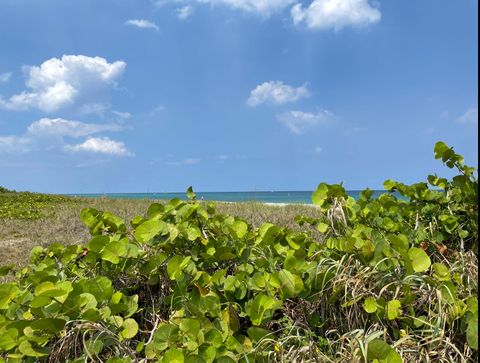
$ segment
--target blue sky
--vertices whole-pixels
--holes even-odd
[[[455,147],[470,165],[478,166],[478,32],[477,0],[450,1],[294,0],[90,0],[54,1],[0,0],[0,184],[13,189],[56,193],[184,191],[191,184],[197,191],[313,190],[319,182],[343,182],[347,189],[381,188],[384,180],[389,178],[408,183],[422,181],[430,173],[449,174],[433,156],[434,142],[441,140]]]

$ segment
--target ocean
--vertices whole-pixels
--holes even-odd
[[[306,204],[311,204],[312,191],[251,191],[247,192],[195,192],[198,199],[213,201],[238,202],[254,201],[268,203],[284,203],[289,204],[293,203]],[[70,194],[74,196],[95,198],[104,197],[116,199],[168,199],[178,198],[182,200],[187,199],[185,192],[179,192],[165,193],[116,193],[94,194]],[[353,198],[357,199],[361,191],[357,190],[346,191]],[[373,196],[377,196],[387,191],[374,191]]]

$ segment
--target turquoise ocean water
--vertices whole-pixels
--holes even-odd
[[[254,201],[270,203],[292,203],[311,204],[312,191],[252,191],[248,192],[196,192],[197,198],[212,201],[241,202],[250,201]],[[95,194],[74,194],[74,196],[85,197],[94,197],[92,198],[104,197],[116,199],[169,199],[178,198],[183,200],[187,199],[185,193],[173,193],[117,193]],[[360,193],[359,190],[346,191],[351,196],[357,199]],[[374,197],[386,192],[384,191],[374,191]]]

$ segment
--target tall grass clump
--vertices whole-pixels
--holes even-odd
[[[295,217],[300,228],[294,230],[267,222],[256,228],[241,218],[217,213],[213,204],[197,201],[191,187],[187,192],[190,201],[172,200],[165,204],[153,203],[144,216],[133,217],[128,228],[123,219],[111,213],[89,208],[82,211],[81,218],[88,227],[92,237],[86,245],[37,247],[32,250],[28,267],[15,271],[13,266],[1,267],[1,275],[14,274],[14,280],[0,285],[0,358],[8,361],[85,362],[331,362],[474,362],[478,357],[478,267],[478,183],[474,169],[464,165],[463,158],[442,142],[435,145],[435,157],[459,172],[452,180],[429,175],[427,183],[408,185],[388,180],[384,184],[388,192],[376,198],[366,189],[357,201],[348,196],[341,185],[320,184],[311,197],[319,212],[315,215]]]

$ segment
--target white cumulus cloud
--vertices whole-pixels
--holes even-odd
[[[455,120],[457,123],[466,124],[473,124],[478,123],[478,109],[473,107],[469,109],[463,114]]]
[[[0,108],[11,110],[22,110],[35,108],[48,112],[53,112],[67,106],[71,106],[77,103],[87,104],[94,98],[100,95],[107,88],[114,87],[126,68],[126,62],[120,61],[109,63],[106,59],[99,57],[90,57],[82,55],[64,55],[61,59],[53,58],[46,61],[39,66],[24,67],[27,77],[26,85],[30,90],[11,96],[7,101],[0,97]]]
[[[186,5],[176,10],[177,16],[178,18],[182,20],[186,20],[193,15],[194,11],[194,9],[192,6],[188,5]]]
[[[330,111],[322,110],[316,114],[312,113],[300,111],[290,111],[277,115],[277,119],[287,127],[292,133],[299,134],[303,133],[305,129],[319,125],[329,123],[333,119],[333,115]]]
[[[302,98],[307,97],[310,95],[308,90],[305,85],[301,86],[297,88],[287,85],[280,81],[269,81],[257,86],[252,90],[246,104],[252,107],[265,103],[270,103],[278,105],[296,101]]]
[[[133,154],[128,150],[123,142],[113,140],[107,137],[90,137],[82,143],[74,145],[66,145],[65,148],[67,151],[74,152],[85,152],[98,153],[117,156],[133,156]]]
[[[309,28],[316,29],[326,29],[331,28],[338,30],[347,26],[364,26],[376,23],[381,20],[381,13],[379,9],[371,5],[368,0],[313,0],[308,7],[304,7],[298,3],[292,7],[291,12],[292,19],[295,24],[305,23]]]
[[[11,72],[6,72],[4,73],[0,73],[0,83],[5,83],[9,81],[11,77]]]
[[[159,30],[159,27],[154,23],[150,21],[143,19],[130,19],[125,22],[126,25],[134,26],[140,28],[147,29],[151,29],[157,31]]]
[[[48,118],[43,118],[30,124],[22,135],[12,135],[0,136],[0,153],[21,153],[39,150],[61,150],[66,149],[72,151],[79,151],[83,148],[91,147],[92,141],[85,145],[86,142],[91,139],[92,135],[104,132],[110,132],[119,131],[123,128],[116,124],[99,124],[87,123],[59,118],[54,119]],[[116,153],[110,152],[103,153],[114,155],[131,155],[122,143],[118,143]],[[77,139],[87,137],[86,141],[78,145],[67,145],[64,138],[73,138]],[[100,138],[93,138],[95,140],[104,140]],[[108,139],[114,143],[118,142]],[[117,150],[124,150],[123,152]]]

